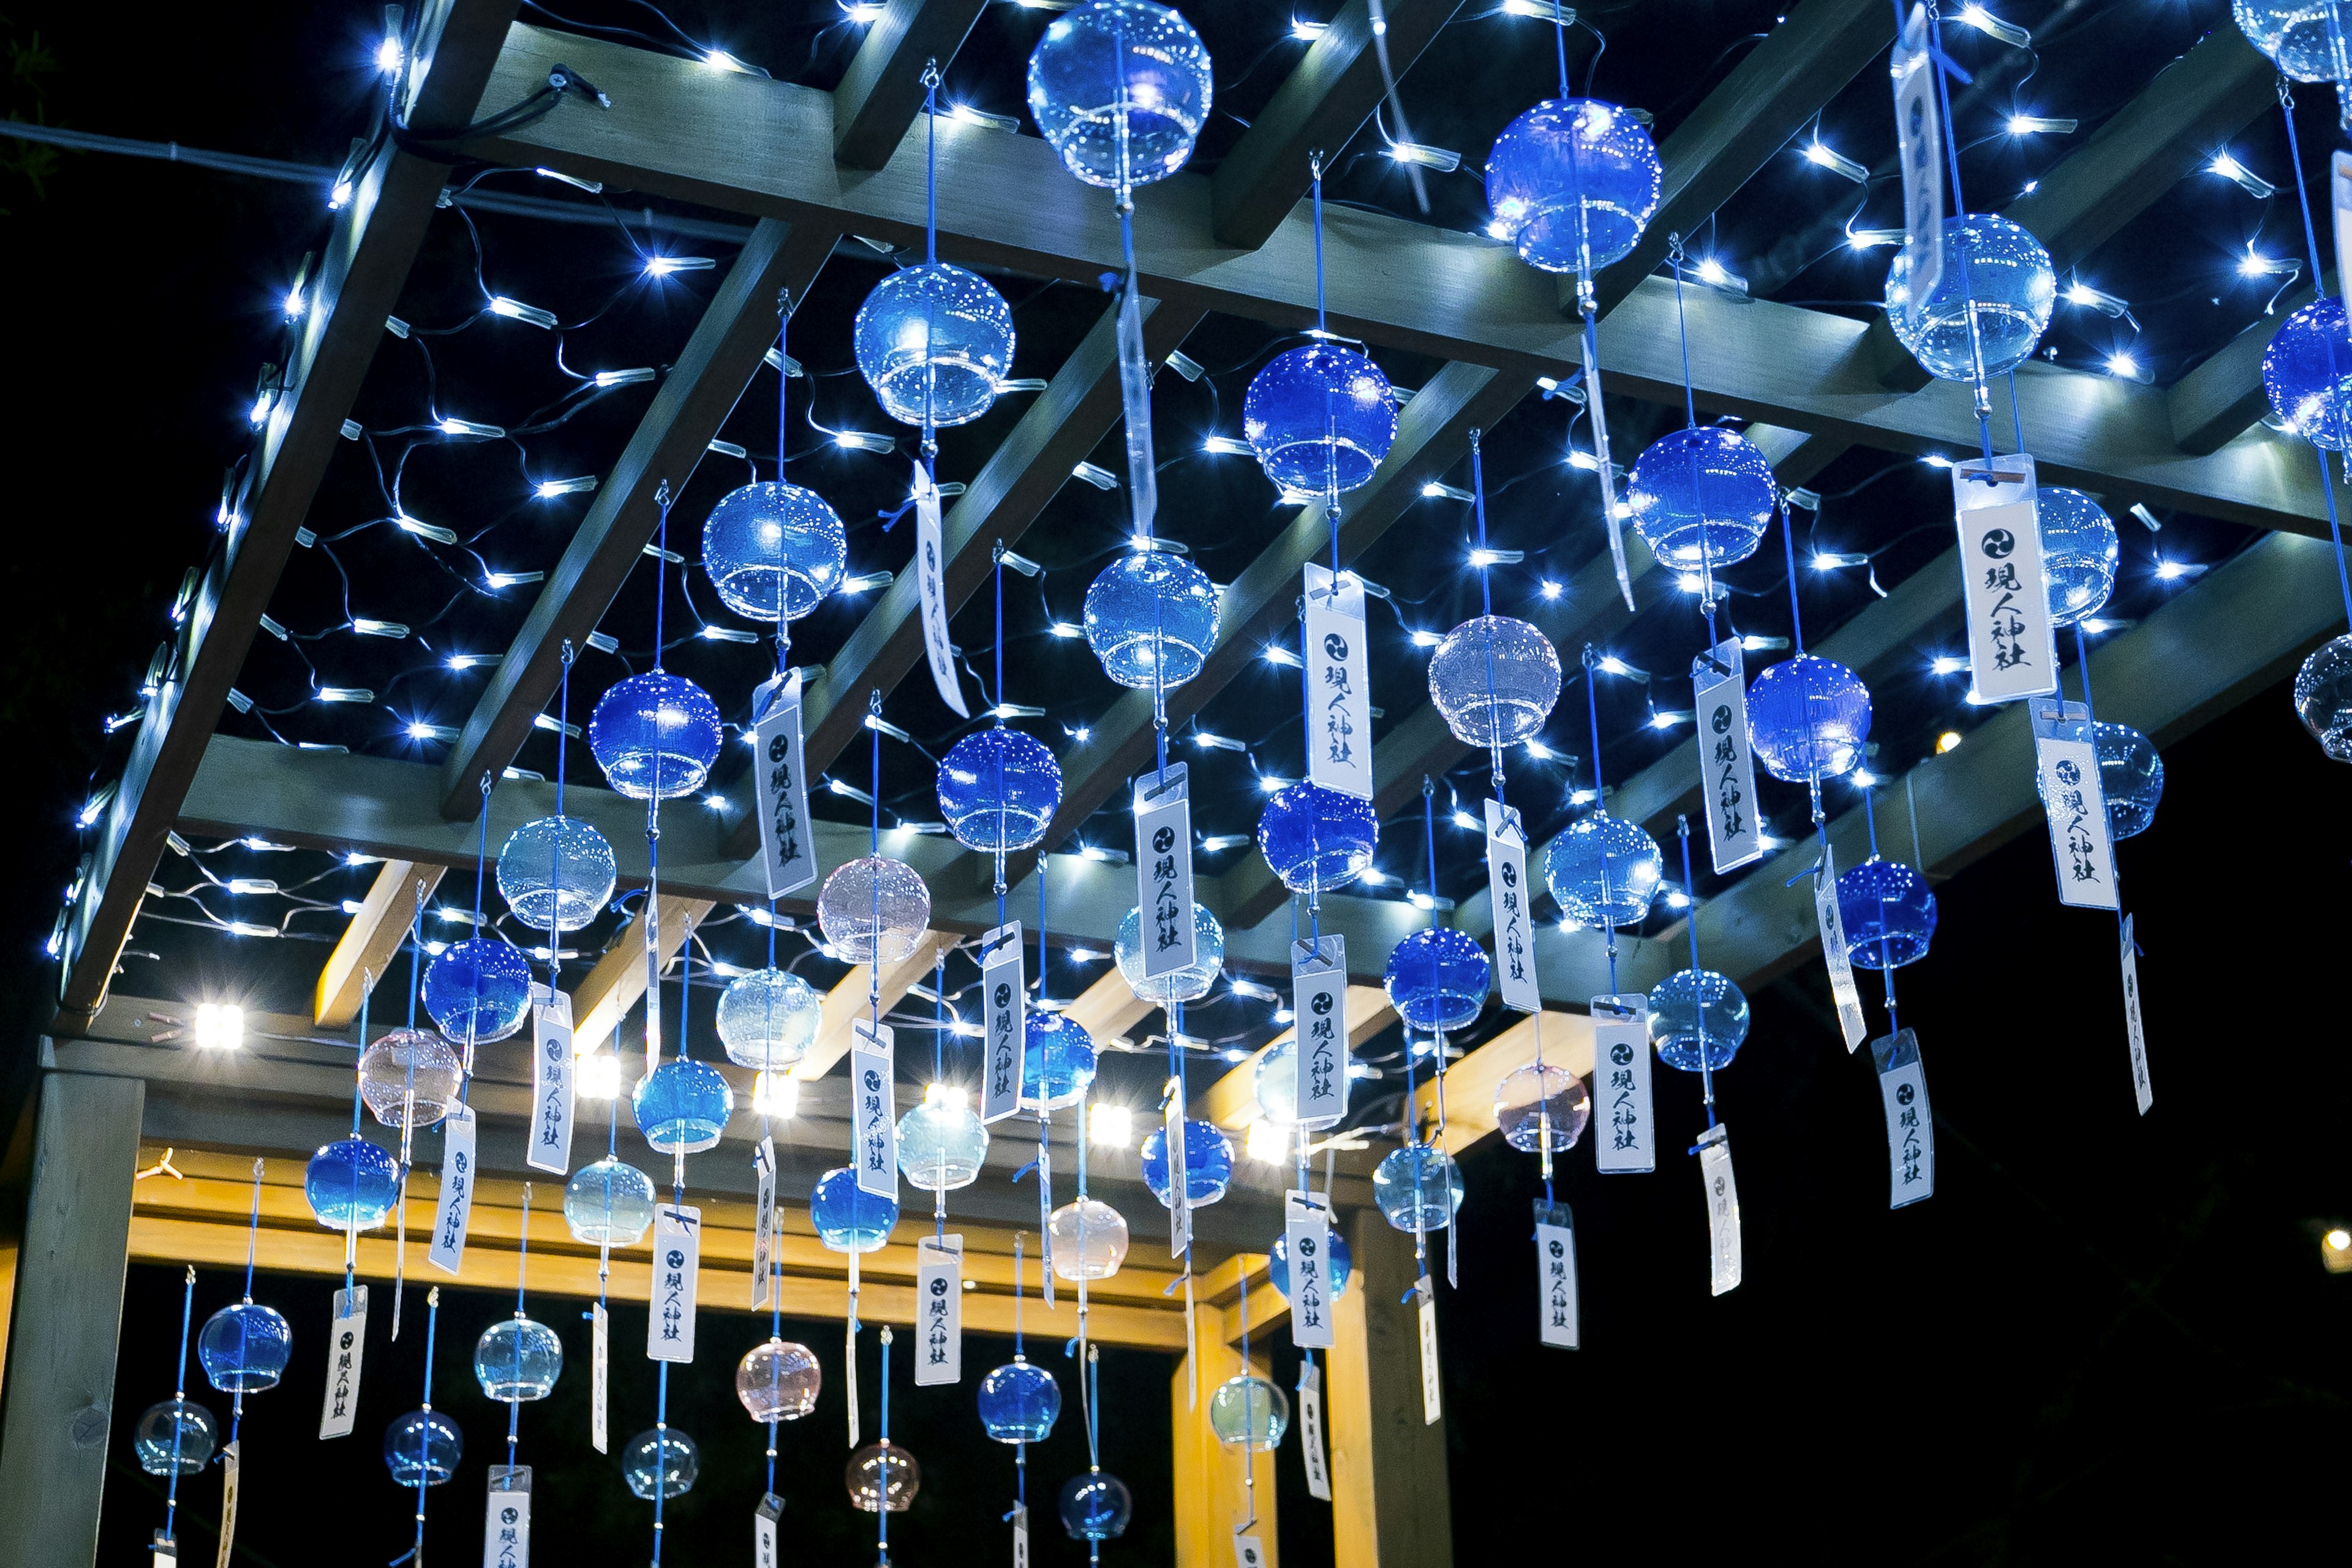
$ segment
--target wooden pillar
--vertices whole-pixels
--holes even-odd
[[[1326,1356],[1335,1560],[1348,1568],[1451,1568],[1454,1561],[1444,1427],[1424,1424],[1415,1309],[1399,1300],[1415,1279],[1412,1237],[1390,1226],[1378,1210],[1366,1207],[1346,1219],[1354,1261],[1355,1279],[1333,1306],[1336,1344]]]
[[[1245,1370],[1239,1345],[1241,1292],[1254,1285],[1265,1292],[1264,1255],[1241,1255],[1196,1281],[1193,1313],[1196,1367],[1192,1360],[1179,1362],[1171,1387],[1177,1568],[1234,1568],[1235,1529],[1255,1516],[1246,1533],[1259,1539],[1265,1568],[1278,1563],[1275,1468],[1281,1453],[1255,1453],[1220,1443],[1209,1422],[1211,1399],[1219,1385]],[[1253,1319],[1248,1370],[1270,1379],[1269,1338]],[[1248,1485],[1254,1461],[1255,1486]]]
[[[5,1424],[0,1439],[0,1568],[75,1568],[94,1563],[110,1430],[132,1191],[144,1091],[142,1081],[48,1071],[41,1084],[33,1168],[17,1276]]]

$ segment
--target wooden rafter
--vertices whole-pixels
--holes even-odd
[[[934,62],[943,73],[985,5],[986,0],[889,0],[880,17],[869,25],[866,34],[834,93],[834,157],[845,168],[875,169],[885,163],[923,109],[925,68]]]
[[[448,868],[445,866],[392,859],[381,864],[369,889],[322,969],[315,987],[313,1018],[320,1025],[337,1028],[353,1021],[374,980],[383,976],[409,931],[416,905],[430,896]]]
[[[352,194],[337,218],[317,282],[308,293],[294,354],[262,426],[247,479],[235,500],[227,534],[182,624],[169,669],[150,695],[124,773],[100,828],[88,878],[73,908],[63,958],[59,1010],[68,1021],[87,1018],[100,1004],[166,838],[312,501],[447,177],[448,164],[399,149],[390,141],[352,181]],[[410,123],[429,129],[464,124],[483,93],[518,0],[450,0],[429,10],[413,57],[426,62],[407,110]],[[544,86],[545,72],[520,94],[490,106],[499,110]]]

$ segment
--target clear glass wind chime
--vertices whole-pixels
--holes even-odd
[[[463,1084],[463,1069],[457,1056],[439,1034],[416,1028],[415,1015],[422,990],[423,952],[422,917],[426,892],[423,881],[416,883],[408,942],[409,964],[405,1025],[370,1044],[363,1042],[356,1069],[360,1098],[379,1123],[397,1131],[401,1139],[395,1201],[396,1234],[392,1339],[398,1340],[404,1293],[407,1189],[414,1165],[415,1131],[443,1121]]]
[[[533,1186],[528,1181],[523,1186],[518,1255],[516,1300],[513,1316],[488,1325],[478,1340],[471,1366],[486,1397],[509,1405],[505,1467],[490,1467],[488,1489],[494,1495],[530,1493],[531,1469],[518,1464],[519,1421],[521,1404],[549,1397],[563,1368],[563,1349],[554,1330],[527,1316],[526,1283]]]
[[[144,1473],[166,1477],[166,1519],[152,1539],[152,1548],[158,1557],[178,1557],[176,1526],[180,1478],[200,1473],[213,1455],[216,1442],[216,1424],[207,1409],[186,1399],[186,1369],[196,1271],[191,1265],[185,1269],[182,1321],[175,1364],[175,1390],[172,1398],[149,1407],[139,1419],[133,1433],[133,1448]]]
[[[869,734],[869,855],[839,867],[826,879],[816,903],[819,923],[832,957],[868,967],[868,1015],[852,1055],[850,1163],[824,1173],[812,1191],[811,1215],[822,1244],[848,1255],[845,1347],[848,1441],[856,1449],[860,1434],[856,1372],[861,1256],[884,1247],[899,1215],[891,1036],[880,1021],[881,969],[912,956],[929,924],[929,889],[910,866],[879,853],[880,745],[883,733],[906,734],[881,720],[879,689],[868,692],[866,725]]]

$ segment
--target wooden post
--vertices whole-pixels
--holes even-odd
[[[1326,1356],[1335,1558],[1350,1568],[1452,1568],[1453,1555],[1444,1426],[1423,1424],[1418,1329],[1412,1308],[1399,1301],[1415,1277],[1411,1237],[1390,1226],[1376,1209],[1365,1208],[1347,1219],[1356,1273],[1348,1291],[1332,1304],[1336,1345]]]
[[[72,1568],[95,1563],[127,1264],[130,1214],[145,1087],[142,1080],[47,1072],[41,1086],[32,1180],[17,1280],[9,1391],[0,1455],[0,1568]]]
[[[1171,1383],[1177,1568],[1234,1568],[1236,1530],[1255,1516],[1245,1532],[1260,1540],[1265,1568],[1278,1563],[1275,1468],[1281,1454],[1255,1454],[1220,1443],[1209,1421],[1211,1399],[1219,1385],[1245,1370],[1238,1344],[1242,1290],[1264,1279],[1265,1258],[1261,1255],[1240,1255],[1196,1282],[1194,1314],[1195,1353],[1198,1357],[1197,1405],[1192,1405],[1195,1369],[1191,1361],[1180,1361]],[[1248,1370],[1271,1379],[1269,1340],[1253,1321]],[[1255,1486],[1247,1484],[1254,1457]]]

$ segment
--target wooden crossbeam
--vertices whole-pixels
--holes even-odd
[[[351,920],[320,973],[314,991],[313,1021],[322,1026],[337,1027],[352,1023],[375,980],[381,978],[408,934],[418,901],[428,899],[449,868],[397,859],[382,863],[359,911]]]
[[[873,22],[834,93],[834,157],[845,169],[881,168],[921,111],[925,98],[924,73],[933,62],[943,73],[984,6],[986,0],[890,0],[881,16]]]
[[[2216,148],[2275,102],[2275,68],[2233,27],[2216,27],[2002,211],[2004,216],[2027,228],[2042,244],[2062,277],[2079,266],[2095,247],[2150,206],[2180,179],[2205,166]],[[1889,385],[1916,390],[1927,384],[1928,374],[1897,343],[1882,313],[1871,321],[1869,343]]]
[[[1691,236],[1819,112],[1866,65],[1894,40],[1894,18],[1889,7],[1874,0],[1806,0],[1789,13],[1670,135],[1658,150],[1663,176],[1660,204],[1633,252],[1595,278],[1596,306],[1604,316],[1667,258],[1674,237]],[[1559,282],[1561,309],[1573,315],[1578,309],[1572,275]]]
[[[1343,499],[1339,549],[1342,561],[1355,559],[1421,499],[1422,486],[1442,474],[1465,449],[1469,430],[1491,426],[1530,388],[1510,374],[1456,363],[1443,367],[1405,406],[1394,445],[1369,483]],[[1329,557],[1331,529],[1326,508],[1319,502],[1307,506],[1220,596],[1217,641],[1198,675],[1164,695],[1171,728],[1184,722],[1255,660],[1267,639],[1288,635],[1304,564]],[[1062,843],[1154,757],[1154,693],[1131,689],[1092,729],[1091,738],[1064,759],[1065,795],[1045,837],[1048,846]],[[1034,857],[1013,857],[1011,877],[1025,876]]]
[[[804,1056],[790,1068],[790,1078],[803,1081],[823,1078],[852,1047],[854,1026],[877,1011],[886,1016],[913,984],[924,983],[931,974],[939,952],[955,943],[955,936],[936,930],[924,931],[908,957],[882,965],[877,989],[873,979],[873,965],[856,965],[825,994],[818,1035]]]
[[[1268,240],[1310,187],[1310,156],[1336,157],[1374,111],[1391,79],[1401,79],[1462,5],[1464,0],[1390,0],[1377,7],[1369,0],[1348,0],[1309,46],[1304,57],[1211,177],[1212,228],[1218,242],[1250,250]]]
[[[353,193],[337,217],[316,282],[308,291],[292,359],[258,433],[246,483],[234,500],[228,530],[179,629],[168,672],[147,700],[131,755],[99,830],[87,878],[72,905],[62,957],[60,1011],[68,1025],[89,1016],[101,1002],[173,821],[318,489],[447,177],[448,164],[401,149],[387,137],[382,151],[352,182]],[[409,122],[424,128],[463,124],[483,94],[518,0],[450,0],[429,12],[412,58],[425,63],[405,107]],[[497,111],[544,87],[545,73],[516,97],[489,104]]]
[[[1521,1017],[1447,1068],[1444,1093],[1444,1131],[1436,1138],[1447,1153],[1457,1156],[1498,1131],[1494,1108],[1497,1090],[1506,1076],[1535,1062],[1538,1043],[1546,1064],[1588,1079],[1594,1070],[1595,1037],[1591,1017],[1588,1014],[1548,1010]],[[1434,1079],[1418,1085],[1415,1104],[1423,1130],[1434,1135],[1440,1121],[1440,1095]]]
[[[845,181],[830,158],[830,95],[576,37],[516,27],[490,92],[541,79],[560,56],[586,71],[614,97],[608,113],[563,105],[541,122],[471,147],[492,161],[548,166],[740,211],[805,217],[907,243],[921,235],[925,213],[922,147],[910,137],[875,174]],[[1491,240],[1344,207],[1326,213],[1325,247],[1332,329],[1381,343],[1533,375],[1566,375],[1581,357],[1577,326],[1560,315],[1556,279],[1526,267]],[[1693,363],[1700,406],[1853,443],[1912,453],[1974,447],[1977,429],[1967,389],[1942,384],[1908,397],[1881,385],[1869,361],[1866,323],[1767,301],[1737,301],[1691,290],[1690,334],[1709,348]],[[2036,363],[2016,377],[2027,430],[2050,479],[2256,526],[2316,533],[2326,517],[2316,479],[2292,444],[2252,431],[2208,456],[2183,453],[2173,442],[2161,390]],[[1042,142],[975,126],[940,127],[940,245],[949,255],[1084,282],[1119,266],[1118,224],[1109,204],[1069,179]],[[1210,231],[1208,176],[1181,172],[1139,194],[1134,228],[1145,290],[1161,298],[1191,289],[1211,307],[1293,331],[1312,321],[1315,305],[1312,226],[1296,212],[1255,252],[1218,246]],[[1641,278],[1601,327],[1601,353],[1615,391],[1680,406],[1683,368],[1671,279]]]
[[[620,932],[614,943],[572,991],[575,1053],[584,1055],[596,1049],[617,1032],[620,1023],[645,996],[648,976],[642,926],[634,922]],[[659,896],[657,945],[660,963],[665,969],[684,945],[691,931],[715,907],[710,901],[666,891]]]
[[[789,224],[769,219],[757,226],[577,529],[469,717],[444,764],[441,811],[452,819],[470,820],[480,806],[479,781],[485,773],[496,776],[513,760],[561,681],[565,644],[583,645],[644,554],[659,521],[659,491],[677,496],[750,381],[776,333],[779,290],[801,300],[838,240],[838,233],[812,224]]]
[[[2327,545],[2279,533],[2258,542],[2130,629],[2109,637],[2092,651],[2092,687],[2101,719],[2132,723],[2162,747],[2267,688],[2341,626],[2342,610]],[[1916,829],[1929,874],[1948,877],[2021,833],[2041,831],[2042,816],[2035,794],[2033,751],[2024,703],[2011,703],[1968,735],[1962,746],[1926,759],[1910,772],[1908,795],[1917,803]],[[1707,964],[1750,988],[1776,977],[1819,948],[1808,880],[1786,887],[1780,875],[1751,875],[1698,910],[1701,951]],[[1630,964],[1630,989],[1649,986],[1685,963],[1683,924],[1679,921],[1643,944]],[[1830,830],[1840,864],[1853,865],[1868,854],[1865,814],[1857,808],[1837,817]],[[2122,849],[2126,888],[2134,846]]]
[[[1117,308],[1107,310],[941,520],[941,590],[950,616],[990,580],[996,544],[1011,547],[1038,521],[1047,504],[1118,420],[1121,405],[1117,339]],[[829,765],[861,731],[869,690],[889,691],[923,658],[918,574],[901,572],[810,687],[803,699],[805,770],[812,778]],[[1197,302],[1150,300],[1144,325],[1147,362],[1156,365],[1176,349],[1206,312]],[[757,820],[748,812],[734,819],[728,845],[745,858],[757,849]]]

